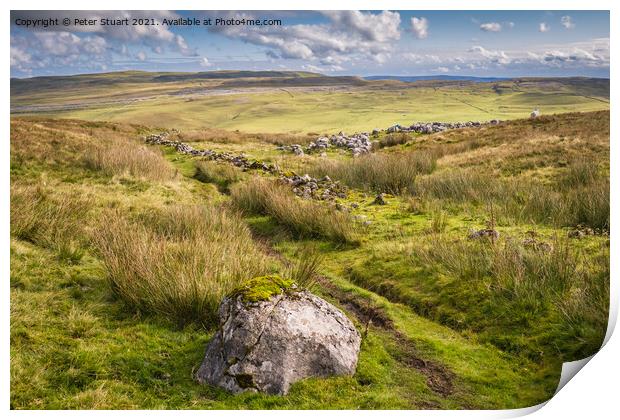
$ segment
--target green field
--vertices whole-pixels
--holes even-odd
[[[606,331],[609,299],[609,124],[608,81],[537,79],[486,84],[364,82],[353,78],[327,81],[312,74],[263,74],[258,79],[236,74],[201,75],[125,73],[126,80],[109,75],[13,82],[12,107],[56,106],[79,103],[90,105],[74,110],[18,113],[11,117],[11,408],[18,409],[501,409],[533,406],[551,398],[558,384],[562,362],[585,358],[599,349]],[[363,336],[357,371],[352,377],[312,378],[295,383],[288,395],[232,394],[193,380],[215,328],[215,307],[203,304],[222,297],[219,286],[259,275],[288,273],[314,259],[320,262],[312,270],[312,291],[343,310]],[[163,131],[195,147],[239,154],[280,166],[283,174],[297,173],[340,180],[348,194],[333,201],[297,198],[288,187],[260,201],[260,186],[278,182],[273,174],[255,169],[243,172],[229,164],[204,161],[162,146],[144,145],[144,135]],[[354,158],[342,149],[299,156],[276,149],[276,144],[308,143],[314,136],[268,134],[371,129],[402,121],[510,118],[501,124],[422,135],[389,136],[384,132],[371,139],[378,143],[371,154]],[[267,89],[260,93],[181,98],[173,93],[199,84],[215,89]],[[100,108],[93,103],[123,96],[118,93],[155,99]],[[497,229],[498,239],[469,239],[470,232],[485,228]],[[190,280],[196,280],[198,293],[182,294]],[[536,119],[526,118],[535,105],[546,115]],[[373,204],[376,194],[385,193],[386,205]]]
[[[417,121],[454,121],[526,118],[534,108],[539,108],[543,114],[609,109],[609,81],[593,79],[528,79],[489,83],[422,82],[410,83],[376,81],[368,82],[353,78],[331,78],[309,74],[304,77],[259,77],[224,79],[180,79],[171,77],[171,81],[161,82],[131,74],[109,80],[109,76],[95,76],[83,82],[71,84],[62,81],[32,79],[12,83],[12,105],[27,115],[33,106],[55,106],[53,111],[38,108],[37,113],[45,116],[100,121],[132,122],[156,126],[165,121],[165,126],[183,129],[214,128],[271,133],[280,132],[303,133],[312,132],[369,131],[375,128],[385,128],[396,123],[407,125]],[[64,105],[78,109],[61,109]]]

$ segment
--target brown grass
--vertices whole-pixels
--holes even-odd
[[[390,147],[407,143],[409,141],[412,139],[411,135],[404,133],[393,133],[387,135],[376,143],[376,147],[380,149],[387,147]]]
[[[90,145],[104,143],[122,138],[137,137],[140,132],[140,127],[123,124],[104,123],[67,120],[11,118],[11,163],[15,166],[34,162],[43,163],[49,166],[65,166],[71,164],[79,166],[82,154],[87,150]]]
[[[81,197],[77,194],[55,194],[53,189],[40,184],[31,184],[12,183],[10,191],[10,217],[11,235],[16,237],[57,251],[62,259],[79,260],[82,254],[80,246],[84,241],[85,233],[85,219],[92,206],[91,200]]]
[[[321,160],[314,162],[307,167],[307,172],[319,177],[326,175],[347,185],[379,193],[403,194],[408,191],[413,191],[415,187],[415,179],[422,174],[428,174],[434,170],[436,163],[436,156],[431,152],[379,153],[365,155],[348,161]]]
[[[439,235],[434,235],[429,245],[423,247],[412,242],[410,250],[413,256],[432,266],[439,264],[442,270],[458,281],[463,282],[477,281],[485,283],[485,288],[491,291],[494,297],[509,302],[519,302],[532,308],[543,310],[548,301],[559,307],[567,322],[588,318],[588,322],[598,325],[602,331],[607,322],[609,273],[605,263],[598,267],[589,267],[583,254],[571,247],[568,239],[553,239],[551,251],[542,251],[525,247],[518,242],[510,239],[503,239],[496,243],[490,241],[450,240]],[[608,251],[601,258],[608,258]],[[418,264],[418,260],[414,258],[414,264]]]
[[[603,230],[609,229],[610,201],[609,179],[601,174],[596,163],[570,165],[554,183],[544,183],[539,180],[525,177],[503,177],[478,169],[450,169],[417,178],[415,193],[419,198],[430,200],[443,200],[448,203],[466,206],[484,206],[494,205],[501,215],[518,221],[543,223],[555,226],[569,226],[584,225]]]
[[[264,214],[273,217],[276,222],[285,227],[292,233],[301,237],[316,237],[325,238],[340,243],[356,244],[358,240],[353,223],[348,214],[327,207],[323,204],[298,198],[285,186],[255,176],[247,182],[234,185],[231,191],[232,202],[240,210],[250,214]]]
[[[277,145],[306,144],[316,139],[317,135],[313,134],[266,133],[248,133],[237,130],[232,131],[215,128],[206,128],[204,129],[183,131],[177,134],[172,135],[172,139],[177,139],[184,142],[209,142],[237,144],[242,144],[255,141],[269,143]]]
[[[135,220],[128,220],[117,212],[111,212],[106,215],[94,236],[94,241],[108,271],[111,286],[114,293],[132,308],[145,312],[162,314],[180,323],[199,322],[206,325],[215,321],[218,306],[222,298],[246,279],[265,274],[268,261],[252,241],[250,231],[238,215],[219,207],[193,206],[174,206],[161,210],[156,210],[143,214]]]
[[[86,167],[92,170],[100,171],[109,176],[131,176],[156,181],[165,181],[175,178],[176,172],[170,164],[163,156],[160,150],[145,145],[139,144],[135,141],[120,139],[115,140],[100,144],[93,144],[88,147],[83,156],[83,161]]]
[[[246,178],[246,174],[239,169],[227,163],[221,162],[216,162],[204,160],[195,161],[196,172],[194,177],[202,182],[211,183],[216,184],[221,191],[228,192],[231,185]]]

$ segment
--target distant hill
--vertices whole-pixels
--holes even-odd
[[[61,92],[67,89],[79,90],[83,92],[95,89],[114,89],[127,92],[131,89],[129,85],[155,86],[163,84],[197,84],[202,82],[222,88],[256,87],[325,86],[341,85],[356,86],[368,84],[363,78],[355,76],[326,76],[318,73],[295,71],[219,71],[197,72],[160,72],[125,71],[116,72],[62,76],[44,76],[29,78],[11,78],[10,82],[12,99],[20,95],[27,95],[31,93],[56,92]]]
[[[455,81],[462,81],[481,82],[479,83],[511,80],[510,78],[488,77],[463,76],[445,75],[419,76],[394,76],[387,75],[383,76],[368,76],[363,79],[372,81],[377,80],[395,80],[405,82],[411,82],[432,80]]]
[[[395,123],[409,124],[414,121],[456,121],[525,118],[537,107],[544,115],[567,112],[609,110],[609,79],[569,78],[520,78],[482,82],[481,77],[477,80],[445,80],[421,79],[411,82],[396,80],[368,80],[354,76],[329,76],[315,73],[270,71],[164,72],[147,72],[131,71],[125,72],[17,79],[11,79],[11,113],[23,115],[39,114],[52,117],[129,122],[147,125],[167,124],[183,130],[207,127],[266,133],[281,132],[301,133],[316,132],[361,131],[376,127],[386,127]]]

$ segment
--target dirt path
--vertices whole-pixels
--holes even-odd
[[[335,300],[350,314],[354,316],[364,326],[363,337],[367,335],[369,328],[376,328],[392,336],[397,349],[388,349],[391,355],[399,362],[422,373],[426,378],[426,383],[431,390],[443,397],[449,397],[453,392],[455,374],[446,367],[434,361],[426,360],[421,357],[415,346],[414,342],[396,328],[391,318],[380,308],[367,299],[346,293],[333,284],[328,278],[322,275],[317,275],[317,282],[326,295]],[[263,237],[253,232],[254,239],[266,254],[285,264],[291,264],[281,253],[274,249],[268,238]]]

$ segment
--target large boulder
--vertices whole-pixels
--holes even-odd
[[[285,395],[294,382],[309,377],[323,377],[335,375],[351,375],[355,372],[361,340],[360,335],[351,322],[340,310],[317,296],[296,287],[292,281],[275,276],[267,276],[250,280],[222,301],[219,310],[220,326],[207,347],[205,358],[196,376],[198,381],[222,387],[233,393],[248,391]]]

